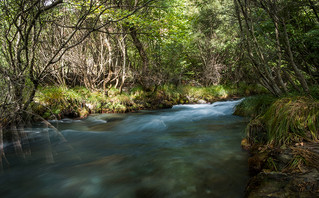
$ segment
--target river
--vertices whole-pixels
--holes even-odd
[[[30,148],[30,152],[18,157],[12,154],[13,146],[7,142],[5,148],[10,165],[4,164],[4,171],[0,175],[0,196],[13,198],[60,197],[75,198],[88,197],[117,198],[150,198],[154,197],[163,198],[191,197],[196,198],[214,197],[231,198],[244,197],[244,189],[249,177],[247,160],[248,154],[241,150],[240,144],[247,123],[246,119],[232,115],[235,106],[240,101],[227,101],[210,104],[192,105],[177,105],[170,109],[123,114],[109,114],[91,115],[87,119],[79,120],[66,119],[58,121],[50,121],[63,135],[67,142],[62,141],[61,136],[57,135],[56,130],[44,128],[43,123],[37,123],[33,127],[24,129],[28,138],[22,142]]]

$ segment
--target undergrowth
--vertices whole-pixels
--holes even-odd
[[[283,98],[278,100],[270,106],[268,110],[261,119],[263,119],[266,124],[266,128],[268,136],[268,142],[273,143],[278,145],[289,144],[296,142],[304,141],[317,141],[318,137],[319,125],[319,102],[313,99],[305,97],[295,97],[291,98]]]
[[[254,118],[258,116],[259,115],[263,115],[268,109],[271,105],[276,99],[274,96],[270,95],[262,94],[264,95],[258,95],[245,98],[240,104],[236,106],[236,109],[234,113],[236,115],[247,117],[251,117]]]
[[[251,156],[248,161],[250,169],[255,174],[261,172],[282,172],[286,174],[293,173],[303,172],[314,168],[318,168],[319,156],[317,147],[319,132],[319,87],[310,87],[310,94],[290,93],[285,96],[280,98],[276,98],[270,95],[263,95],[248,97],[240,104],[236,108],[235,114],[243,116],[250,116],[251,120],[246,129],[246,137],[242,142],[242,147],[250,151]]]
[[[155,87],[150,91],[146,91],[141,87],[137,86],[130,89],[125,92],[120,93],[119,89],[113,88],[109,89],[106,94],[101,90],[91,91],[83,87],[79,87],[69,88],[65,86],[55,87],[43,87],[39,88],[36,94],[34,102],[32,106],[34,112],[42,116],[47,119],[60,119],[64,117],[85,117],[91,113],[116,113],[133,112],[142,109],[154,109],[169,108],[176,104],[208,103],[237,96],[241,97],[256,92],[261,93],[265,91],[257,85],[243,85],[238,88],[232,85],[226,86],[195,87],[187,85],[177,87],[173,85],[166,85]]]
[[[308,141],[312,142],[318,140],[319,126],[319,101],[310,97],[302,96],[291,96],[280,98],[275,98],[269,95],[260,95],[246,98],[243,102],[236,107],[235,115],[248,116],[252,118],[247,128],[247,137],[251,143],[271,144],[279,146],[286,145],[290,145],[297,142]]]

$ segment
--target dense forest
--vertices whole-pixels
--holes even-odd
[[[9,121],[23,119],[23,115],[28,112],[39,87],[48,86],[64,86],[68,87],[83,86],[92,91],[101,90],[105,93],[113,87],[122,92],[123,88],[140,85],[146,91],[167,84],[181,85],[192,82],[205,86],[224,84],[260,84],[277,97],[292,91],[310,93],[310,86],[318,84],[319,31],[318,2],[309,0],[291,1],[245,1],[227,0],[213,1],[197,0],[145,1],[141,0],[129,1],[51,1],[41,0],[23,1],[1,1],[1,110],[1,125],[6,125]]]
[[[4,157],[3,144],[3,129],[10,128],[14,132],[6,137],[18,141],[20,135],[17,131],[17,127],[23,127],[36,120],[60,119],[65,116],[76,117],[84,117],[93,112],[125,112],[148,108],[163,108],[182,103],[204,103],[232,97],[239,97],[262,93],[269,95],[259,97],[255,101],[243,103],[237,111],[238,115],[248,115],[254,118],[248,127],[249,145],[256,143],[270,144],[280,146],[302,140],[317,141],[318,128],[319,68],[319,2],[315,0],[82,0],[0,0],[0,163]],[[255,135],[266,130],[267,135]],[[277,120],[285,120],[283,125]]]

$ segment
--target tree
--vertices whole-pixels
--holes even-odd
[[[67,52],[83,43],[92,33],[101,30],[110,24],[115,24],[133,15],[154,0],[140,1],[136,1],[136,6],[131,10],[127,12],[120,12],[120,6],[115,2],[106,0],[102,1],[92,0],[79,2],[71,0],[66,1],[58,0],[4,0],[0,2],[0,30],[1,34],[0,57],[0,87],[1,93],[4,97],[0,97],[0,156],[1,160],[5,157],[3,151],[2,136],[2,128],[10,126],[14,145],[17,153],[22,153],[21,137],[25,136],[23,130],[17,130],[17,126],[22,129],[24,125],[28,122],[27,116],[32,114],[29,108],[39,84],[49,75],[58,70],[63,69],[63,64],[61,67],[57,66],[59,62]],[[68,15],[70,20],[64,20],[63,15]]]
[[[318,53],[310,50],[319,43],[317,40],[312,38],[312,43],[304,42],[309,39],[307,33],[315,30],[319,22],[316,22],[316,12],[311,12],[311,2],[307,1],[294,1],[286,0],[276,1],[272,0],[262,1],[249,1],[235,0],[234,5],[241,31],[241,37],[245,45],[246,51],[255,72],[259,77],[260,83],[266,87],[270,92],[277,96],[280,96],[287,92],[289,88],[295,89],[300,92],[299,85],[305,93],[309,92],[309,84],[313,79],[317,70],[314,62],[308,58],[311,53],[312,56]]]

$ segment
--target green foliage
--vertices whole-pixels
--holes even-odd
[[[267,94],[269,95],[262,95],[252,96],[244,99],[240,104],[236,106],[236,109],[234,113],[236,115],[250,117],[256,117],[259,115],[263,115],[268,109],[271,105],[276,99],[274,96]]]
[[[311,86],[310,89],[310,95],[314,98],[318,100],[319,100],[319,86],[317,85],[315,86]]]
[[[319,123],[319,102],[305,97],[298,97],[294,98],[283,98],[276,101],[268,110],[264,115],[262,119],[265,121],[268,135],[268,142],[273,143],[279,145],[285,144],[289,144],[294,142],[298,142],[303,139],[310,141],[315,141],[318,139]]]
[[[298,155],[294,156],[294,157],[289,164],[287,168],[289,169],[287,170],[294,170],[298,169],[300,170],[302,165],[305,164],[306,164],[306,160],[301,156],[299,155]]]
[[[39,90],[36,95],[35,98],[36,101],[41,101],[39,102],[45,105],[46,105],[65,104],[67,99],[66,91],[67,89],[68,88],[60,86],[62,87],[55,87],[39,88]]]
[[[104,100],[105,102],[105,97],[99,92],[92,92],[87,89],[83,87],[75,87],[74,89],[70,89],[64,86],[58,87],[41,87],[37,92],[34,100],[37,105],[33,105],[34,111],[39,114],[43,114],[45,118],[55,119],[56,118],[63,118],[65,115],[73,117],[84,116],[88,115],[88,110],[86,114],[83,109],[86,109],[85,105],[89,104],[91,112],[97,111],[97,109]],[[44,108],[39,108],[39,105],[43,107]]]
[[[175,87],[177,86],[168,84],[156,87],[151,91],[145,91],[142,87],[138,86],[131,89],[128,93],[124,92],[122,93],[117,89],[113,88],[109,89],[107,97],[102,91],[91,91],[83,87],[76,87],[71,89],[64,86],[56,87],[41,87],[36,94],[35,101],[32,106],[33,110],[47,119],[59,119],[66,116],[71,117],[84,117],[90,113],[121,113],[135,111],[142,109],[152,109],[169,108],[176,104],[195,103],[201,100],[205,100],[207,102],[214,102],[222,98],[232,97],[237,92],[230,87],[224,86],[197,87],[187,86]]]
[[[303,96],[288,97],[277,99],[273,97],[264,95],[265,96],[258,96],[247,98],[240,104],[236,108],[235,114],[249,116],[254,116],[247,128],[247,135],[251,142],[273,144],[279,146],[292,144],[296,142],[307,141],[318,141],[319,123],[319,101]]]

